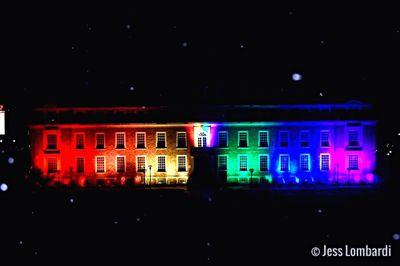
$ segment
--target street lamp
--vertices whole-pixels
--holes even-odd
[[[149,186],[151,186],[151,171],[152,165],[148,165],[149,171]]]

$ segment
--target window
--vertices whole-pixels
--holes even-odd
[[[358,155],[349,155],[349,157],[348,164],[349,162],[348,169],[351,170],[359,170],[359,166]]]
[[[269,132],[267,131],[259,131],[259,147],[268,147],[269,145]]]
[[[136,157],[137,163],[137,171],[140,172],[145,172],[146,168],[146,157],[144,156],[138,156]]]
[[[166,133],[164,132],[157,132],[156,135],[156,141],[157,139],[156,147],[159,148],[166,148]]]
[[[279,133],[280,143],[280,147],[288,147],[289,145],[289,132],[287,131],[280,131]]]
[[[239,155],[239,170],[242,171],[247,171],[248,167],[248,156],[246,155]]]
[[[198,137],[198,147],[207,147],[207,138],[206,134],[207,133],[201,132]]]
[[[178,172],[184,172],[188,171],[186,169],[186,155],[179,155],[177,156],[178,166]]]
[[[241,147],[248,147],[248,132],[244,131],[239,131],[238,133],[239,139],[238,137],[239,141],[239,142],[238,146]]]
[[[157,159],[157,171],[160,172],[165,172],[166,170],[166,156],[158,156]]]
[[[75,135],[76,139],[76,149],[84,149],[84,134],[82,133],[78,133]]]
[[[354,146],[358,147],[359,145],[359,132],[356,130],[352,130],[348,131],[348,146]]]
[[[285,154],[281,154],[280,157],[280,171],[289,171],[289,155]]]
[[[57,164],[57,158],[48,158],[47,163],[48,163],[47,167],[48,165],[48,173],[56,173],[58,169]]]
[[[105,157],[103,156],[97,156],[96,159],[96,173],[104,173],[105,171]]]
[[[96,149],[104,149],[105,147],[105,134],[103,133],[96,133]]]
[[[259,160],[260,171],[268,171],[269,167],[268,162],[268,155],[260,155]]]
[[[187,147],[187,143],[186,132],[177,132],[177,148],[185,148]]]
[[[330,154],[321,154],[320,157],[320,170],[323,171],[329,171],[330,169]]]
[[[300,146],[303,147],[309,147],[310,143],[309,145],[310,134],[309,131],[300,131]]]
[[[221,171],[227,171],[227,155],[219,155],[218,158],[218,170]]]
[[[310,171],[310,154],[301,154],[300,157],[300,170],[303,171]]]
[[[329,135],[329,131],[321,131],[320,134],[320,143],[321,147],[330,147]]]
[[[84,173],[84,158],[82,157],[78,157],[76,161],[76,169],[77,173]]]
[[[227,132],[225,131],[222,131],[218,132],[218,143],[219,147],[228,147],[228,143]]]
[[[55,134],[48,134],[47,137],[47,149],[57,149],[57,135]]]
[[[117,156],[116,159],[116,164],[117,172],[120,173],[124,173],[125,171],[125,156]]]
[[[125,133],[121,132],[123,133],[116,133],[116,149],[125,149]]]
[[[136,135],[136,148],[141,149],[142,149],[146,148],[145,133],[143,132],[137,132]]]

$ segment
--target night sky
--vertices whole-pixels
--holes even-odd
[[[71,259],[76,262],[80,257],[102,261],[106,259],[165,261],[220,263],[265,259],[264,254],[275,259],[317,262],[309,253],[310,247],[324,243],[392,245],[397,254],[389,263],[399,260],[399,221],[397,217],[399,197],[398,169],[400,138],[400,124],[390,116],[397,114],[400,52],[400,13],[394,4],[342,4],[335,1],[313,3],[278,1],[261,5],[246,3],[220,5],[189,1],[185,3],[170,3],[147,6],[131,4],[86,5],[72,2],[65,5],[45,6],[37,3],[4,8],[1,18],[2,42],[2,72],[0,100],[6,111],[6,136],[0,136],[0,183],[8,185],[0,189],[1,218],[0,259],[9,254],[11,259]],[[212,104],[342,103],[353,100],[374,104],[378,122],[377,159],[381,176],[386,182],[382,191],[329,192],[303,193],[218,192],[203,191],[190,195],[174,191],[132,193],[128,191],[88,192],[64,190],[44,192],[31,186],[25,177],[30,165],[27,129],[31,108],[48,104],[62,106],[108,106]],[[145,248],[156,243],[165,248],[156,252]],[[178,250],[183,251],[177,256],[170,256]],[[298,74],[300,79],[295,81],[293,74]]]

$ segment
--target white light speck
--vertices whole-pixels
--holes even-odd
[[[12,140],[15,144],[16,140],[15,139]]]
[[[390,153],[385,154],[388,156],[390,156]]]
[[[322,209],[318,209],[318,213],[322,213]]]
[[[390,144],[386,144],[386,147],[389,147]]]
[[[55,122],[55,119],[51,119],[51,122]]]
[[[397,241],[398,240],[400,240],[400,234],[396,233],[394,234],[393,235],[393,239]]]
[[[292,76],[292,79],[295,81],[300,81],[302,79],[302,75],[298,73],[294,73]]]
[[[140,218],[136,218],[136,221],[139,222],[140,222],[141,219]]]
[[[292,15],[294,13],[291,11],[289,11],[289,15]]]
[[[34,255],[38,255],[38,252],[36,251],[35,250]]]
[[[208,199],[209,202],[212,202],[212,198],[210,196]]]
[[[4,183],[3,182],[0,186],[0,190],[3,192],[7,191],[8,189],[8,185]]]
[[[36,213],[33,211],[30,213],[33,215]]]
[[[209,246],[211,245],[210,242],[207,242],[206,245]]]
[[[399,131],[398,136],[400,136],[400,132]]]
[[[8,163],[11,164],[15,163],[14,162],[14,158],[13,157],[9,157],[8,159]]]
[[[131,25],[129,24],[127,24],[126,27],[126,29],[129,29],[127,30],[131,29]]]
[[[187,42],[183,42],[182,44],[183,45],[181,46],[186,48],[188,45],[188,43]]]
[[[117,225],[118,223],[118,221],[114,221],[114,224]]]
[[[390,155],[392,152],[392,150],[389,150]]]
[[[75,202],[74,201],[73,197],[72,199],[71,197],[69,201],[71,202],[69,203],[71,203]]]
[[[4,140],[0,139],[0,143],[4,142],[2,141]]]
[[[242,48],[243,50],[244,46],[243,44],[239,46],[241,47],[239,48]]]
[[[322,40],[319,42],[322,44],[326,43]]]
[[[319,94],[322,98],[323,94],[321,91]]]
[[[19,245],[23,245],[23,241],[19,241],[18,243]]]
[[[130,91],[134,91],[134,87],[132,85],[130,88]]]
[[[73,51],[75,48],[74,46],[71,47]]]

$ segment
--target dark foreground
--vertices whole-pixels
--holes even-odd
[[[196,263],[209,264],[240,263],[247,265],[264,265],[297,264],[305,262],[309,264],[338,264],[399,265],[400,257],[400,240],[394,240],[393,235],[400,232],[399,211],[400,194],[384,188],[338,188],[301,190],[296,189],[276,190],[262,190],[234,189],[215,191],[154,190],[150,191],[106,190],[70,190],[9,191],[0,194],[1,210],[1,261],[11,261],[12,265],[25,260],[32,265],[44,261],[56,265],[69,262],[79,265],[86,261],[109,263],[113,265],[131,265],[161,263],[165,265],[176,262],[192,265]],[[324,244],[333,247],[365,245],[380,247],[391,244],[392,258],[379,258],[313,257],[310,249],[314,247],[323,247]]]

